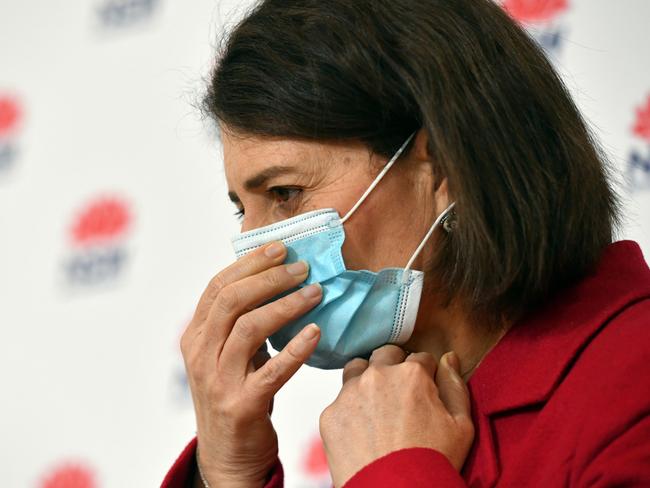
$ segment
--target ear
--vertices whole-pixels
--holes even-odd
[[[410,156],[415,160],[422,162],[426,161],[429,162],[431,161],[431,156],[428,150],[428,134],[424,128],[418,130],[413,140],[412,147],[410,151]]]
[[[434,194],[436,214],[440,214],[443,211],[450,205],[452,200],[448,192],[448,184],[446,176],[442,175],[437,168],[428,149],[428,135],[425,129],[421,128],[416,133],[410,155],[412,159],[422,163],[426,163],[432,170],[434,181]]]
[[[448,208],[452,201],[452,200],[448,192],[448,181],[446,177],[444,177],[436,190],[435,189],[434,196],[436,214],[439,215],[446,209]]]

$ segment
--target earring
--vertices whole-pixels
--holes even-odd
[[[442,222],[443,228],[447,233],[450,233],[456,228],[457,224],[456,215],[455,211],[451,211],[444,217]]]

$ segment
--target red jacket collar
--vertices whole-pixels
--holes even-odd
[[[650,272],[638,245],[631,241],[621,241],[610,245],[606,249],[596,270],[575,285],[558,293],[541,308],[533,312],[513,326],[500,341],[486,356],[468,382],[473,396],[482,413],[486,415],[545,401],[561,380],[563,373],[582,348],[606,323],[609,319],[630,304],[644,298],[650,298]]]

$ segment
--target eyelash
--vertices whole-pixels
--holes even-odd
[[[294,203],[294,199],[301,195],[303,190],[301,188],[280,186],[272,187],[265,192],[277,200],[281,200],[277,204],[281,206],[284,204],[290,203]],[[240,220],[244,217],[245,213],[244,207],[236,210],[234,214],[236,218]]]

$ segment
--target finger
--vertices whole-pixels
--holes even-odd
[[[215,299],[224,287],[234,282],[255,274],[282,263],[286,256],[286,246],[280,241],[274,241],[242,257],[213,277],[203,293],[196,308],[192,322],[196,327],[204,322]]]
[[[464,419],[471,418],[471,412],[469,392],[465,383],[462,379],[459,374],[458,360],[456,354],[452,352],[447,352],[441,359],[440,366],[438,369],[435,380],[439,390],[439,394],[440,398],[447,409],[452,416],[457,419],[463,418]]]
[[[283,350],[273,357],[260,369],[247,377],[247,382],[255,393],[265,400],[270,400],[277,392],[296,372],[309,357],[317,346],[320,335],[320,328],[315,324],[309,324],[283,348]]]
[[[369,361],[362,358],[354,358],[348,362],[345,366],[343,370],[342,379],[342,383],[345,385],[350,379],[355,378],[359,376],[367,369],[369,365]]]
[[[223,288],[213,303],[206,321],[206,335],[205,340],[211,342],[213,353],[218,357],[224,344],[229,336],[235,323],[241,316],[250,311],[263,302],[269,300],[281,293],[295,287],[307,278],[308,270],[307,262],[302,261],[294,263],[273,267],[253,276],[249,276],[230,284]],[[246,358],[246,363],[255,351],[263,341],[257,340],[254,349]],[[249,330],[239,330],[244,336],[248,334]]]
[[[408,355],[404,362],[417,362],[423,365],[428,373],[429,373],[432,379],[436,378],[436,373],[438,366],[436,359],[433,355],[427,352],[418,352],[416,353],[412,353]]]
[[[318,304],[322,298],[322,287],[318,284],[312,284],[281,298],[249,312],[241,316],[236,320],[231,333],[226,340],[220,355],[220,361],[223,369],[238,374],[243,374],[246,369],[246,365],[254,353],[267,338],[291,321],[296,319],[303,315]]]
[[[392,344],[387,344],[373,351],[370,357],[369,362],[370,365],[394,365],[403,362],[407,356],[406,352],[399,346]]]

